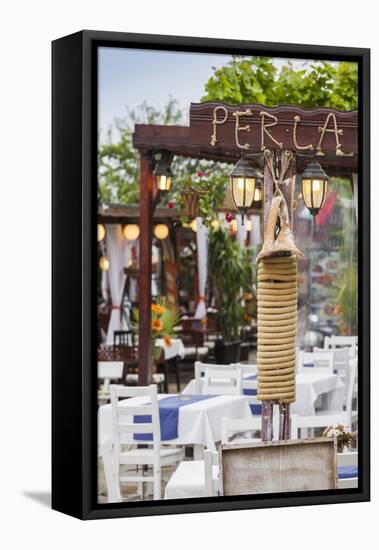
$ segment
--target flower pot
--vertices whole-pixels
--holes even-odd
[[[238,340],[225,342],[221,340],[217,340],[215,343],[215,353],[216,363],[221,364],[227,364],[239,362],[240,358],[240,349],[241,341]]]

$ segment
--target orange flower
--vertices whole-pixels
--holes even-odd
[[[246,293],[243,295],[243,299],[246,301],[251,301],[253,299],[253,295],[250,293]]]
[[[164,313],[165,309],[164,307],[158,304],[152,304],[151,308],[153,313],[160,315]]]
[[[169,335],[165,335],[163,338],[164,341],[167,347],[171,347],[172,346],[172,342],[170,337]]]
[[[152,320],[152,330],[155,332],[161,332],[163,329],[163,324],[161,320],[159,319],[154,319],[156,320]]]

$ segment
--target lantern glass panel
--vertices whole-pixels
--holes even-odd
[[[162,191],[167,191],[170,189],[171,183],[171,176],[163,175],[158,175],[157,178],[157,185],[159,190]]]
[[[232,183],[232,192],[233,198],[237,208],[249,208],[254,200],[255,182],[255,178],[239,176],[231,177]]]
[[[324,205],[327,193],[327,181],[319,179],[302,179],[302,189],[303,199],[306,206],[310,209],[321,209]]]

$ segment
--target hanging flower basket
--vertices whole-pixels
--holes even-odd
[[[183,211],[183,215],[190,219],[195,218],[200,215],[200,198],[204,195],[204,191],[194,187],[190,186],[186,186],[182,191]]]

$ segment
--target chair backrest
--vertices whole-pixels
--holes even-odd
[[[125,433],[130,435],[130,440],[132,443],[134,435],[143,434],[151,434],[148,440],[141,442],[148,444],[153,445],[154,453],[154,464],[159,463],[160,457],[160,423],[156,385],[144,386],[126,386],[110,385],[111,396],[112,418],[112,430],[114,447],[116,460],[119,457],[121,448],[121,436]],[[143,397],[144,401],[140,404],[128,404],[128,400],[119,402],[119,398],[130,398],[133,397]]]
[[[346,416],[342,410],[341,413],[329,415],[325,414],[306,416],[301,416],[297,415],[297,429],[306,428],[326,428],[332,425],[337,424],[343,424]]]
[[[337,462],[339,478],[338,481],[338,488],[341,489],[355,488],[358,484],[358,455],[357,451],[351,451],[347,452],[337,453]],[[343,469],[348,469],[344,471],[346,472],[340,471]]]
[[[233,419],[225,417],[221,419],[221,440],[222,444],[228,444],[233,443],[232,437],[236,434],[253,431],[261,431],[262,421],[261,416],[252,416],[248,418],[237,419]],[[297,415],[291,415],[290,420],[290,439],[298,439]],[[274,439],[278,439],[279,431],[280,418],[279,414],[273,414],[273,429]]]
[[[334,349],[342,347],[348,347],[350,352],[350,357],[355,357],[357,353],[358,337],[356,336],[341,336],[333,335],[324,339],[324,348],[330,348]]]
[[[129,346],[135,346],[135,335],[133,331],[129,330],[118,330],[113,332],[113,343],[115,346],[119,345],[124,346],[124,345]]]
[[[349,426],[351,427],[352,421],[352,415],[355,386],[358,370],[358,359],[351,359],[349,363],[345,380],[345,397],[346,413],[348,421]]]
[[[218,496],[219,480],[214,478],[213,472],[214,470],[214,466],[219,466],[219,456],[216,451],[208,450],[204,450],[204,470],[205,484],[206,496]]]
[[[251,374],[256,374],[258,373],[258,369],[256,364],[238,363],[233,363],[232,366],[235,366],[241,369],[242,373],[242,377],[243,376]]]
[[[330,353],[332,350],[334,357],[334,371],[341,376],[344,377],[346,376],[346,370],[349,364],[349,347],[337,348],[320,348],[316,347],[312,350],[317,353]]]
[[[226,365],[219,365],[212,363],[204,363],[199,361],[195,361],[194,366],[195,383],[196,389],[196,393],[198,394],[205,393],[202,390],[201,383],[201,379],[205,374],[206,369],[211,367],[215,367],[226,368],[230,366]]]
[[[358,452],[356,451],[351,451],[347,452],[337,453],[337,465],[340,467],[344,467],[357,466],[358,464]]]
[[[101,442],[100,447],[100,454],[102,458],[105,477],[106,484],[107,488],[107,499],[108,503],[117,502],[121,502],[121,497],[119,485],[116,471],[115,462],[115,457],[110,439],[106,439],[105,441]]]
[[[214,365],[206,368],[204,376],[204,394],[215,395],[219,394],[226,395],[242,395],[242,373],[241,369],[235,366],[225,365],[219,366]]]
[[[105,387],[108,387],[111,379],[113,380],[117,380],[122,378],[123,374],[124,363],[121,361],[98,361],[98,378],[104,380]]]
[[[334,366],[334,355],[332,350],[320,352],[307,352],[300,350],[298,354],[298,372],[303,373],[312,373],[321,372],[327,374],[333,374]]]

